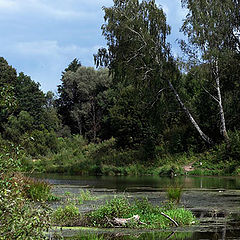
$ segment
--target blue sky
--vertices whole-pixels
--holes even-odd
[[[0,56],[4,57],[10,65],[16,68],[18,72],[22,71],[27,75],[31,76],[33,80],[41,84],[41,88],[45,93],[49,90],[56,91],[57,87],[60,83],[61,73],[75,57],[79,59],[84,66],[94,66],[93,59],[93,55],[99,47],[105,46],[105,41],[101,34],[101,26],[103,23],[103,15],[102,6],[108,7],[112,5],[112,0],[0,0],[0,30],[1,34],[0,41]],[[175,41],[178,38],[183,38],[183,35],[179,32],[186,10],[181,9],[181,0],[156,0],[157,4],[162,6],[167,16],[168,23],[172,28],[172,33],[169,40],[172,45],[172,50],[176,56],[180,52],[178,45]]]

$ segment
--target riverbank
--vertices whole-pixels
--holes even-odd
[[[53,173],[77,175],[102,176],[168,176],[172,177],[177,176],[191,175],[200,176],[240,176],[240,164],[234,161],[232,162],[220,161],[216,163],[215,161],[212,162],[208,159],[212,157],[210,153],[202,153],[204,154],[189,155],[185,154],[181,155],[169,156],[164,158],[158,159],[153,163],[144,162],[144,163],[135,161],[135,163],[122,164],[119,162],[118,164],[102,162],[98,165],[94,159],[87,159],[83,161],[75,162],[69,161],[64,164],[55,161],[51,158],[38,159],[30,163],[31,169],[36,173]],[[123,162],[128,162],[125,158]],[[117,160],[112,161],[117,163]]]
[[[180,153],[170,154],[165,150],[156,146],[154,154],[150,159],[146,156],[141,148],[137,149],[118,149],[115,144],[115,139],[110,139],[97,144],[92,143],[88,144],[81,136],[75,136],[74,138],[60,141],[60,147],[58,152],[54,153],[50,153],[45,156],[40,156],[33,158],[25,154],[21,158],[25,171],[31,172],[50,173],[58,173],[74,175],[84,175],[123,176],[140,176],[144,175],[163,176],[188,175],[203,175],[207,176],[240,175],[240,165],[239,161],[240,157],[240,141],[233,137],[230,144],[223,143],[201,153],[195,153],[191,151]]]

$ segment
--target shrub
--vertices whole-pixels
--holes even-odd
[[[75,205],[71,204],[69,205],[64,206],[66,207],[60,207],[55,211],[53,212],[52,217],[52,222],[57,225],[66,226],[74,226],[78,225],[79,220],[80,216],[79,210],[78,209]]]
[[[25,187],[24,185],[24,190],[28,198],[34,201],[55,201],[60,199],[60,198],[51,194],[51,190],[52,186],[48,183],[44,181],[27,177],[24,177]]]
[[[23,187],[24,187],[24,183],[22,178],[18,178],[16,173],[21,166],[19,162],[14,160],[10,158],[3,158],[1,155],[0,160],[0,217],[0,239],[6,240],[11,239],[24,239],[28,240],[33,239],[45,239],[44,231],[47,231],[50,225],[49,222],[49,212],[44,206],[40,205],[36,208],[33,203],[24,197],[25,195]]]
[[[80,192],[80,196],[78,198],[78,203],[81,204],[83,203],[83,201],[95,200],[96,199],[89,190],[83,190]]]
[[[105,227],[109,226],[108,218],[111,219],[114,217],[124,217],[129,215],[131,208],[130,210],[130,205],[126,198],[118,198],[116,197],[110,201],[106,202],[106,204],[102,206],[98,209],[88,214],[87,215],[88,223],[93,226],[100,227]]]

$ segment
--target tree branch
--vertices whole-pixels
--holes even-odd
[[[217,103],[219,103],[219,99],[218,99],[214,96],[206,89],[203,87],[204,91],[208,93]]]
[[[174,224],[177,228],[179,225],[177,222],[167,215],[165,213],[161,212],[161,216],[162,215],[168,219],[173,223],[174,223]]]

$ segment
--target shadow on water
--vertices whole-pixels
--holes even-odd
[[[65,236],[64,239],[78,240],[82,239],[101,240],[151,240],[159,239],[164,240],[221,240],[235,240],[240,239],[240,230],[232,230],[216,229],[215,231],[209,232],[174,232],[176,231],[170,232],[153,232],[139,233],[136,231],[129,232],[123,233],[125,232],[111,233],[104,233],[100,234],[81,231],[73,235],[69,236]],[[54,237],[51,239],[59,239]]]
[[[42,178],[48,181],[53,184],[62,185],[76,185],[85,187],[96,188],[104,188],[115,189],[118,191],[157,191],[162,188],[166,188],[173,184],[176,185],[180,185],[185,188],[208,189],[240,189],[240,177],[209,177],[187,176],[181,176],[173,178],[166,177],[150,176],[133,177],[123,176],[73,176],[57,174],[35,174],[34,177]]]

